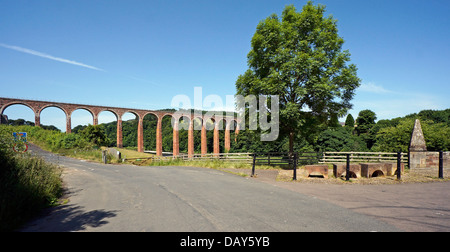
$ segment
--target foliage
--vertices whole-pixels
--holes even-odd
[[[345,127],[349,128],[349,129],[353,130],[355,125],[355,121],[352,115],[350,114],[348,114],[345,121]]]
[[[380,120],[375,122],[376,114],[369,110],[365,110],[357,116],[365,129],[361,128],[358,135],[355,128],[347,127],[336,127],[335,119],[320,123],[315,123],[313,129],[304,126],[304,134],[295,136],[294,141],[294,151],[376,151],[387,152],[407,151],[412,131],[413,120],[418,118],[424,121],[422,125],[429,150],[450,149],[448,142],[447,131],[450,126],[446,123],[450,114],[450,110],[446,110],[414,114],[388,120]],[[231,131],[231,147],[230,152],[289,152],[289,136],[283,136],[273,142],[260,142],[260,130],[253,131],[249,130],[247,125],[246,129],[241,129],[237,137]],[[144,117],[144,142],[146,150],[154,150],[156,139],[156,118],[150,117]],[[137,144],[137,123],[133,120],[123,122],[124,140],[124,146],[135,148]],[[162,125],[163,129],[163,151],[172,151],[172,136],[173,130],[171,126],[169,117],[165,117]],[[179,136],[180,140],[180,153],[187,153],[187,130],[180,130]],[[115,139],[116,122],[112,122],[103,126],[110,139]],[[194,146],[196,154],[201,152],[201,142],[200,131],[194,131]],[[207,131],[208,151],[212,151],[213,131]],[[223,129],[220,133],[220,150],[224,153],[224,132]],[[442,123],[436,123],[429,118],[433,118]],[[124,132],[131,133],[128,137]],[[352,118],[348,114],[347,119]],[[408,123],[403,121],[410,119]]]
[[[16,228],[22,223],[38,213],[41,209],[54,203],[61,194],[62,185],[60,177],[61,173],[59,169],[55,166],[46,162],[42,159],[38,157],[25,154],[15,153],[12,148],[13,143],[12,136],[13,128],[4,125],[0,125],[0,222],[0,231],[11,231]]]
[[[375,125],[375,121],[377,118],[375,112],[374,112],[370,110],[363,110],[361,111],[360,111],[358,116],[356,120],[357,128],[356,126],[356,131],[358,134],[359,135],[367,133],[369,133],[370,128],[371,128]]]
[[[317,151],[368,151],[368,149],[364,140],[356,135],[353,135],[351,130],[345,127],[336,128],[328,129],[320,133],[315,147]]]
[[[319,123],[323,123],[334,115],[343,115],[351,106],[350,101],[354,95],[354,91],[360,84],[360,80],[356,74],[356,66],[352,64],[346,65],[350,60],[350,52],[341,49],[344,41],[337,33],[337,20],[331,16],[325,17],[325,6],[321,5],[315,6],[309,1],[303,8],[301,12],[297,12],[293,5],[288,6],[284,9],[281,19],[275,14],[273,14],[258,24],[256,31],[251,41],[251,51],[247,54],[249,68],[244,74],[239,76],[236,85],[238,95],[278,95],[280,100],[280,137],[289,136],[289,150],[293,152],[295,135],[310,131]]]
[[[400,120],[396,125],[383,128],[378,131],[376,135],[376,143],[373,149],[377,151],[398,152],[396,151],[408,152],[408,150],[415,119],[413,118],[405,118]],[[421,123],[422,129],[427,147],[427,150],[432,151],[437,151],[441,150],[446,151],[450,150],[450,126],[444,123],[435,123],[430,120],[422,120]]]
[[[375,112],[374,112],[370,110],[363,110],[361,111],[360,111],[356,121],[357,126],[355,130],[358,135],[359,136],[364,140],[366,144],[369,149],[372,148],[372,147],[375,142],[375,137],[376,133],[373,130],[373,129],[375,125],[375,121],[377,118]]]
[[[105,133],[102,125],[88,125],[87,127],[80,131],[80,133],[81,137],[98,147],[103,146],[108,146],[109,140],[106,134]]]

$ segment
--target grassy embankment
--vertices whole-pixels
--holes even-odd
[[[56,204],[62,192],[61,171],[54,165],[47,163],[41,158],[24,153],[18,153],[13,150],[14,141],[12,136],[13,128],[4,125],[0,125],[0,231],[12,231],[47,207]]]

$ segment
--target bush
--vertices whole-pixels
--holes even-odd
[[[320,133],[316,143],[316,147],[318,151],[368,151],[366,144],[362,138],[356,135],[352,135],[352,130],[344,127],[333,129],[328,129]]]
[[[0,128],[0,231],[12,231],[25,221],[32,217],[44,208],[53,204],[61,194],[62,189],[61,172],[55,165],[47,163],[41,158],[27,154],[15,153],[12,148],[13,144],[12,133],[9,128],[2,126]]]

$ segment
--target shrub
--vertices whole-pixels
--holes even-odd
[[[0,128],[0,231],[11,231],[46,207],[53,204],[61,194],[62,186],[61,177],[61,172],[55,165],[47,163],[41,158],[29,154],[15,153],[12,149],[13,144],[12,133],[9,128],[2,126]]]

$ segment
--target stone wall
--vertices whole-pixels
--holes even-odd
[[[438,168],[439,166],[439,152],[424,151],[422,152],[410,152],[410,169],[427,168]],[[449,168],[450,170],[450,152],[443,152],[443,167],[445,168]]]
[[[439,152],[427,151],[426,144],[421,127],[419,119],[416,119],[411,138],[409,149],[409,165],[410,169],[429,168],[439,168]],[[450,168],[450,152],[443,152],[443,168]]]

